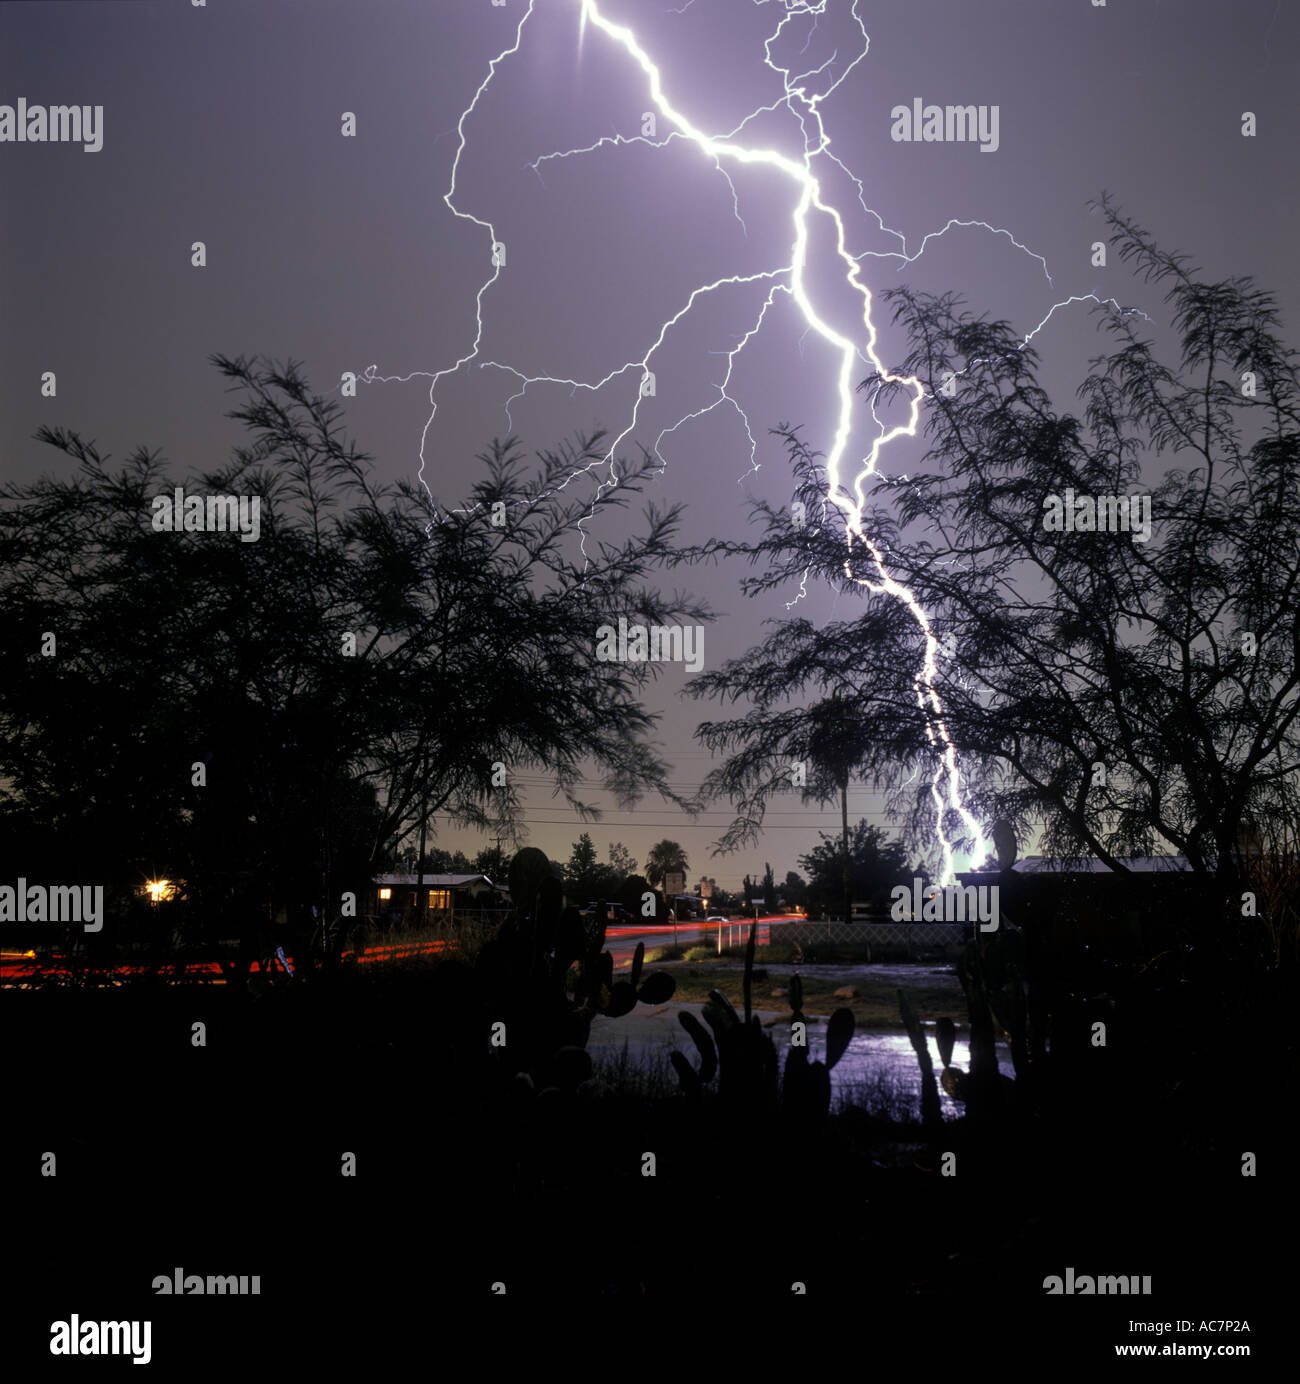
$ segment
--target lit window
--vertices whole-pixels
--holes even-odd
[[[379,889],[379,899],[383,901],[387,901],[391,899],[392,895],[392,889],[387,887]]]

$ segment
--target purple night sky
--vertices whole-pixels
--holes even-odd
[[[482,300],[482,335],[474,364],[441,378],[424,446],[425,479],[438,499],[455,504],[469,487],[485,444],[514,430],[531,449],[554,447],[580,430],[628,427],[641,373],[630,369],[597,392],[538,382],[504,411],[526,375],[594,381],[641,357],[695,288],[719,278],[778,270],[789,262],[795,187],[773,169],[727,167],[732,183],[689,141],[622,144],[531,166],[545,155],[639,132],[652,103],[644,75],[619,45],[589,23],[579,46],[580,0],[207,0],[0,4],[0,103],[103,105],[103,146],[0,143],[4,409],[0,413],[4,475],[24,480],[59,464],[31,435],[44,422],[76,429],[120,459],[139,443],[161,449],[180,476],[219,461],[242,436],[209,353],[294,356],[322,394],[348,370],[382,375],[346,403],[349,432],[389,479],[416,472],[431,377],[472,352],[477,291],[491,274],[489,232],[444,204],[460,142],[456,127],[499,54],[512,47],[465,120],[454,204],[497,230],[508,261]],[[599,0],[603,15],[630,28],[661,70],[667,98],[705,132],[722,136],[784,93],[763,46],[791,10],[770,51],[816,92],[844,79],[820,107],[832,150],[909,255],[953,217],[1007,229],[953,228],[905,265],[843,169],[819,159],[824,195],[839,208],[868,286],[959,292],[970,307],[1030,330],[1069,295],[1095,293],[1162,317],[1161,290],[1134,279],[1120,261],[1092,269],[1089,248],[1103,229],[1086,204],[1105,190],[1164,247],[1187,253],[1209,279],[1247,273],[1276,294],[1286,329],[1300,320],[1294,232],[1300,212],[1300,10],[1276,0],[1110,0],[978,0],[829,0],[815,18],[797,0]],[[834,357],[781,293],[737,362],[730,390],[758,442],[754,471],[743,417],[727,404],[663,437],[659,500],[687,503],[683,542],[747,532],[748,495],[788,502],[790,474],[770,427],[788,420],[825,451],[834,422]],[[769,860],[780,879],[839,817],[791,799],[754,850],[711,860],[709,849],[731,817],[722,805],[695,823],[653,800],[584,828],[535,775],[527,803],[530,842],[562,861],[585,828],[601,850],[621,839],[638,859],[665,835],[685,845],[692,869],[731,887]],[[655,353],[656,387],[624,452],[716,401],[728,353],[753,325],[770,285],[763,281],[708,294]],[[744,600],[738,565],[675,572],[722,613],[704,634],[707,668],[752,646],[785,603]],[[1089,359],[1108,346],[1086,304],[1061,309],[1035,339],[1054,406],[1067,410]],[[999,146],[891,141],[891,108],[922,101],[999,107]],[[649,695],[678,785],[689,792],[710,768],[692,730],[720,708],[678,696],[689,674],[669,664]],[[824,220],[815,226],[809,289],[835,330],[860,335],[860,304],[835,268]],[[749,122],[736,140],[801,156],[799,122],[782,106]],[[816,622],[848,613],[815,587],[798,609]],[[920,449],[906,439],[885,450],[883,472],[914,469]],[[474,854],[488,838],[449,828],[437,843]],[[904,344],[878,313],[881,358],[895,364]],[[878,797],[858,784],[849,813],[881,818]],[[870,443],[865,399],[856,395],[856,458]],[[58,372],[58,399],[40,397],[44,370]],[[207,243],[207,268],[190,268],[192,241]],[[356,112],[357,137],[340,136],[342,112]],[[1258,136],[1240,134],[1245,110],[1257,114]]]

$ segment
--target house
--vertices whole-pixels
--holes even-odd
[[[484,874],[447,874],[425,873],[422,884],[426,892],[425,907],[427,912],[454,916],[457,912],[494,907],[496,894],[509,892],[502,886],[497,886]],[[420,876],[416,874],[384,874],[376,877],[373,882],[375,897],[372,912],[381,917],[412,915],[419,911]]]
[[[961,885],[998,884],[1003,922],[1080,944],[1100,943],[1111,956],[1130,950],[1147,951],[1175,943],[1178,925],[1210,915],[1213,909],[1212,882],[1194,872],[1183,855],[1118,858],[1123,870],[1117,871],[1095,858],[1065,859],[1031,855],[1017,861],[1010,871],[960,871],[956,877]]]
[[[1016,861],[1012,871],[1021,874],[1035,874],[1048,873],[1056,875],[1087,874],[1113,874],[1111,867],[1096,858],[1076,859],[1061,859],[1038,855],[1032,855]],[[1119,863],[1128,871],[1134,873],[1180,873],[1189,871],[1191,866],[1184,855],[1156,855],[1145,857],[1119,857]]]

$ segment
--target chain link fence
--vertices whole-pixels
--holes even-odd
[[[796,941],[801,944],[818,942],[914,944],[920,946],[942,946],[958,944],[970,940],[975,934],[976,923],[864,922],[847,923],[835,921],[784,923],[775,925],[776,935],[782,941]]]
[[[842,961],[854,958],[880,962],[937,959],[949,960],[976,935],[975,923],[867,921],[848,923],[833,920],[774,924],[770,933],[773,948],[791,948],[797,961],[804,952],[808,961],[837,954]]]
[[[847,948],[855,953],[875,947],[899,952],[908,957],[942,953],[949,949],[962,946],[976,936],[976,922],[941,923],[878,921],[841,922],[836,920],[788,922],[759,920],[756,942],[759,947],[797,945],[815,954],[819,948]],[[700,924],[700,942],[728,949],[743,947],[747,942],[752,920],[733,920],[722,924]]]

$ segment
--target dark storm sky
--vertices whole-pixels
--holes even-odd
[[[232,403],[206,356],[215,351],[298,358],[323,393],[348,369],[413,379],[363,387],[346,408],[350,432],[389,478],[412,474],[429,409],[428,378],[471,350],[475,292],[489,273],[489,235],[445,206],[460,117],[528,8],[524,0],[212,0],[202,9],[182,0],[0,4],[0,103],[103,105],[103,147],[0,143],[0,455],[6,477],[29,478],[59,463],[30,437],[43,421],[79,429],[119,457],[141,442],[162,449],[179,474],[218,462],[241,432],[221,415]],[[987,230],[953,229],[899,275],[897,259],[865,259],[867,283],[961,292],[972,306],[1030,329],[1066,296],[1097,291],[1160,316],[1160,295],[1118,266],[1093,270],[1088,247],[1103,233],[1085,204],[1105,189],[1165,246],[1189,253],[1211,278],[1247,272],[1275,292],[1292,333],[1300,305],[1296,268],[1300,118],[1300,10],[1279,0],[983,3],[973,0],[858,1],[871,49],[823,108],[834,151],[864,184],[866,200],[912,249],[954,216],[1006,228],[1052,270]],[[787,263],[794,189],[771,170],[733,171],[743,230],[725,179],[689,144],[619,147],[527,168],[540,155],[639,130],[650,101],[642,74],[616,45],[590,26],[578,52],[578,0],[536,0],[517,53],[504,60],[466,123],[455,204],[497,228],[508,264],[485,297],[479,358],[527,373],[593,381],[645,353],[665,319],[703,282]],[[687,502],[687,539],[744,530],[747,494],[789,499],[788,471],[766,429],[783,420],[801,423],[812,446],[830,445],[833,359],[782,295],[739,362],[733,387],[760,445],[753,475],[742,421],[729,407],[680,428],[664,441],[660,498]],[[762,53],[784,7],[741,0],[604,0],[602,12],[632,28],[661,69],[669,98],[701,128],[722,135],[782,90]],[[725,355],[755,318],[765,287],[714,294],[666,340],[634,440],[652,443],[661,429],[715,400]],[[638,858],[665,834],[685,844],[693,867],[732,885],[770,859],[780,877],[839,814],[799,808],[793,797],[757,850],[710,861],[725,810],[694,824],[654,802],[590,828],[599,847],[621,838]],[[492,368],[446,377],[425,446],[426,478],[439,499],[454,503],[475,474],[474,453],[508,429],[503,407],[519,381]],[[538,384],[512,406],[513,427],[531,447],[551,447],[581,429],[627,426],[640,372],[632,370],[597,394]],[[1000,148],[890,141],[890,108],[913,101],[999,106]],[[839,75],[862,46],[846,0],[830,0],[824,18],[791,20],[773,53],[805,70],[834,59],[812,90]],[[704,568],[694,580],[724,616],[705,633],[707,666],[745,650],[784,604],[744,601],[736,570]],[[1036,340],[1056,407],[1069,408],[1085,362],[1105,344],[1084,307],[1060,311]],[[652,696],[679,784],[698,785],[709,763],[690,732],[718,709],[678,698],[686,673],[669,666]],[[824,185],[846,216],[852,253],[899,249],[857,205],[854,187],[831,167]],[[530,795],[531,842],[564,859],[580,828],[542,788]],[[832,274],[813,272],[820,310],[841,331],[858,326],[860,304]],[[756,120],[739,138],[798,153],[792,116]],[[918,452],[904,441],[885,452],[883,471],[913,469]],[[828,619],[835,603],[814,590],[800,612]],[[448,830],[441,842],[474,852],[484,839]],[[39,397],[43,370],[57,371],[58,399]],[[896,361],[903,342],[883,328],[881,356]],[[850,798],[854,815],[879,809],[865,788]],[[208,267],[190,268],[192,241],[207,243]],[[356,112],[358,137],[340,137],[341,112]],[[1240,135],[1244,110],[1257,113],[1258,137]]]

